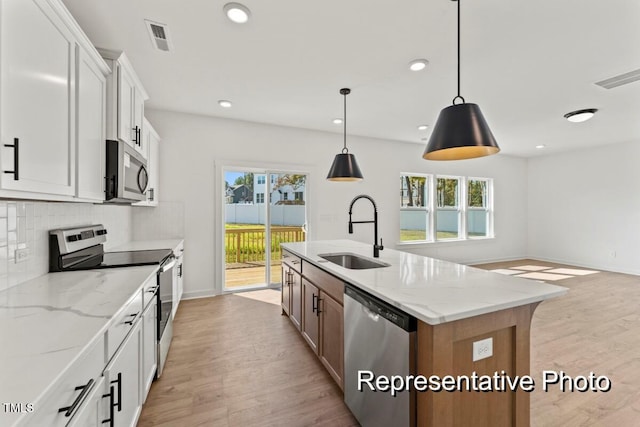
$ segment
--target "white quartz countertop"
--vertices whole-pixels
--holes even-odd
[[[183,239],[166,239],[162,240],[148,240],[132,241],[118,246],[114,248],[110,249],[110,252],[121,251],[154,250],[159,249],[170,249],[175,250],[179,245],[183,243]]]
[[[57,380],[91,344],[107,330],[113,317],[134,294],[142,287],[147,280],[155,276],[158,266],[133,267],[50,273],[0,292],[0,402],[23,403],[33,403],[36,411],[40,400]],[[20,414],[6,413],[0,406],[0,425],[14,425]]]
[[[565,287],[537,282],[529,279],[517,278],[459,264],[389,249],[380,250],[380,257],[375,259],[391,265],[387,267],[361,270],[348,269],[324,260],[318,255],[333,253],[353,253],[372,259],[374,246],[348,240],[332,240],[281,244],[284,248],[298,255],[305,260],[353,285],[397,307],[420,320],[432,325],[439,324],[536,302],[563,295],[569,290]]]

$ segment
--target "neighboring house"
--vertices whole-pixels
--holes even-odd
[[[228,204],[249,203],[253,203],[253,194],[250,188],[243,184],[239,185],[229,186],[226,191],[226,203]]]
[[[296,186],[295,188],[291,185],[283,185],[272,191],[268,201],[272,204],[301,204],[305,199],[305,185]],[[265,195],[267,191],[267,175],[254,174],[254,181],[255,203],[266,203]],[[271,189],[277,185],[277,175],[271,173],[270,178],[270,183]]]

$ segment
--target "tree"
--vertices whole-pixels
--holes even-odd
[[[407,206],[410,207],[414,206],[421,207],[425,206],[424,194],[425,194],[426,177],[416,176],[404,176],[404,184],[401,179],[401,191],[403,185],[405,186],[407,193]],[[403,194],[401,192],[401,206],[404,201],[402,198]]]
[[[234,182],[234,185],[244,185],[252,192],[253,192],[253,188],[254,174],[252,173],[244,173],[243,176],[238,176]]]
[[[304,186],[306,182],[306,175],[298,174],[283,174],[278,176],[278,179],[274,186],[274,190],[278,188],[286,185],[290,185],[294,191]]]

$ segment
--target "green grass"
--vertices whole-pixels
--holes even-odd
[[[424,241],[426,235],[425,231],[417,230],[400,230],[400,242],[413,241]],[[437,231],[437,240],[450,239],[454,239],[458,238],[457,233],[444,231]],[[477,237],[484,236],[484,234],[473,233],[469,233],[469,237]]]

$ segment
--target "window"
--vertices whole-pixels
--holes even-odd
[[[429,230],[428,186],[429,182],[428,177],[423,175],[401,175],[400,180],[400,205],[401,209],[400,218],[400,241],[425,241],[430,239]]]
[[[257,178],[257,184],[265,184],[265,179],[266,181],[265,175],[258,175]],[[264,197],[264,194],[263,195]]]
[[[284,192],[283,194],[282,192],[282,199],[283,201],[287,201],[288,199],[288,193]]]
[[[297,201],[302,201],[304,200],[303,196],[303,192],[299,191],[296,191],[294,194],[294,199]]]
[[[490,219],[489,196],[490,180],[479,178],[468,178],[467,203],[467,233],[469,238],[478,237],[487,237],[491,228]]]
[[[460,199],[459,195],[460,181],[460,177],[438,177],[436,187],[436,240],[457,239],[460,237]]]
[[[400,175],[400,242],[429,242],[493,237],[493,211],[492,196],[493,180],[486,178],[451,176],[439,176],[405,173]]]
[[[260,203],[260,204],[264,203],[264,193],[256,193],[256,203]]]

